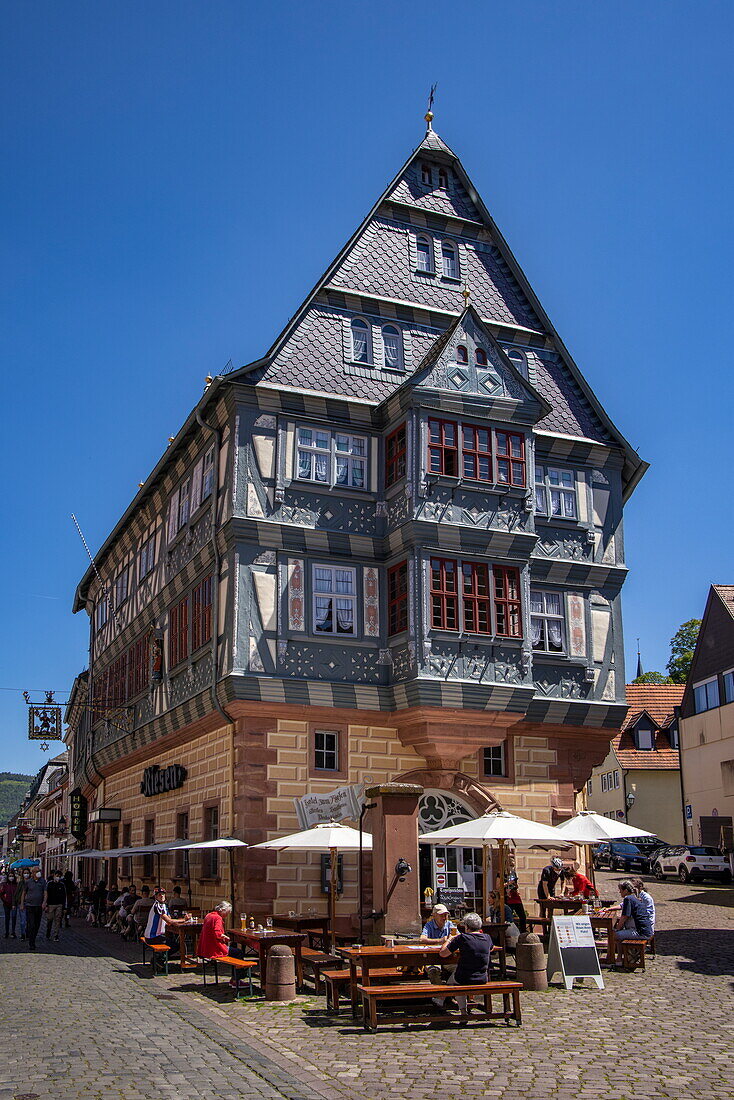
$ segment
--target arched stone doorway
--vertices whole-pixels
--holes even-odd
[[[481,911],[483,883],[482,848],[420,844],[419,849],[420,889],[424,915],[430,908],[430,903],[425,894],[426,888],[433,891],[433,897],[440,900],[442,888],[464,890],[465,905],[471,910]],[[418,834],[432,832],[476,818],[478,814],[467,802],[453,791],[436,788],[426,788],[419,801],[418,812]]]

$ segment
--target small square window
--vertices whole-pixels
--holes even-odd
[[[321,730],[314,730],[314,769],[320,771],[339,771],[339,731]]]
[[[506,777],[507,773],[506,766],[506,759],[505,742],[498,745],[484,748],[483,753],[483,769],[485,777]]]

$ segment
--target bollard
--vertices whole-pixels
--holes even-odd
[[[545,955],[542,943],[537,935],[533,933],[520,934],[516,947],[516,973],[517,981],[522,982],[524,990],[547,991],[548,984]]]
[[[286,945],[274,945],[268,953],[266,974],[265,997],[267,1001],[288,1002],[295,1000],[296,996],[294,956],[291,949]]]

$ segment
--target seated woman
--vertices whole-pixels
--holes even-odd
[[[224,918],[229,916],[232,910],[231,904],[227,901],[221,901],[205,916],[198,944],[198,953],[201,958],[215,960],[227,957],[242,959],[244,955],[244,951],[239,945],[231,943],[230,937],[226,934],[224,926]],[[232,986],[236,985],[236,979],[232,978],[230,982]]]
[[[655,932],[656,915],[654,901],[651,895],[645,888],[645,884],[640,877],[632,879],[632,884],[635,890],[637,897],[644,906],[651,925],[653,936]]]
[[[616,923],[614,933],[614,941],[617,948],[618,964],[622,965],[622,941],[629,939],[649,939],[653,933],[653,928],[643,902],[639,900],[635,893],[632,883],[628,880],[623,880],[619,885],[619,890],[622,901],[621,913]]]

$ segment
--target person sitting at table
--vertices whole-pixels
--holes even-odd
[[[177,885],[173,889],[172,897],[169,899],[168,905],[172,916],[177,917],[183,914],[186,909],[186,903],[180,894],[182,894],[181,887]]]
[[[450,919],[448,908],[442,904],[438,904],[433,907],[431,916],[424,926],[419,942],[423,944],[442,944],[451,936],[455,936],[458,930]]]
[[[128,927],[127,938],[135,938],[142,934],[147,922],[150,911],[153,904],[153,898],[150,897],[150,889],[147,885],[143,885],[141,889],[141,896],[136,899],[128,917]]]
[[[555,897],[555,890],[563,868],[563,861],[557,857],[553,857],[549,865],[543,868],[538,884],[537,895],[539,900],[544,900]]]
[[[453,985],[480,984],[487,982],[490,955],[493,944],[491,937],[482,931],[482,918],[476,913],[468,913],[463,920],[465,931],[456,935],[445,944],[439,952],[440,958],[448,958],[458,950],[459,960],[454,971],[448,979],[447,988]],[[468,1018],[468,1000],[466,995],[457,994],[456,998],[462,1018]],[[436,997],[432,1000],[440,1009],[444,1007],[445,998]]]
[[[502,915],[500,912],[499,901],[499,896],[497,892],[491,891],[489,895],[489,912],[487,916],[487,921],[492,924],[509,923],[513,923],[517,920],[514,910],[508,905],[506,897]]]
[[[230,937],[225,933],[224,920],[232,913],[232,905],[225,900],[220,902],[204,918],[198,945],[198,953],[201,958],[210,959],[220,959],[228,956],[240,959],[244,958],[245,953],[243,948],[239,945],[231,942]],[[232,978],[229,985],[236,986],[236,979]]]
[[[571,876],[567,883],[566,890],[567,897],[583,897],[586,901],[590,896],[598,897],[598,893],[592,882],[580,871],[580,863],[576,860],[573,864]]]
[[[622,965],[622,941],[630,939],[649,939],[654,932],[644,904],[636,895],[632,883],[628,880],[623,880],[619,885],[619,892],[622,899],[621,913],[616,922],[614,933],[614,939],[617,949],[618,965]]]
[[[167,942],[166,931],[168,927],[173,931],[183,928],[189,923],[187,919],[174,919],[170,913],[166,901],[166,891],[159,887],[154,894],[154,902],[150,909],[144,935],[145,940],[150,944],[162,944]]]
[[[645,884],[641,878],[638,877],[631,880],[637,897],[642,903],[645,908],[652,930],[654,936],[656,919],[654,900],[651,895],[645,888]]]

